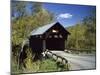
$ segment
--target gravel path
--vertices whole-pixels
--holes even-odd
[[[95,69],[96,67],[96,62],[95,55],[79,55],[66,53],[63,51],[51,51],[52,53],[56,53],[55,54],[65,58],[66,59],[67,59],[71,66],[70,69],[73,70],[82,70],[91,69]]]

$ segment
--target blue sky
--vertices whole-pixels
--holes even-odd
[[[92,12],[92,11],[96,10],[96,7],[95,6],[81,5],[68,4],[64,4],[52,3],[42,3],[43,8],[54,14],[56,18],[56,21],[58,21],[65,27],[71,26],[76,24],[82,20],[83,20],[84,17],[89,16]],[[27,12],[30,13],[31,9],[30,10],[31,5],[29,4],[26,9],[27,9]],[[18,16],[18,15],[15,11],[15,15]]]
[[[54,13],[57,18],[57,22],[58,21],[63,25],[66,27],[74,25],[83,19],[84,17],[89,16],[92,11],[96,9],[96,7],[94,6],[80,5],[75,5],[67,4],[63,4],[49,3],[45,3],[43,4],[43,8],[44,8],[49,11],[53,13]]]

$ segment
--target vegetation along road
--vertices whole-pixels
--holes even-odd
[[[96,65],[96,62],[95,55],[79,55],[66,53],[63,51],[52,51],[52,53],[53,53],[60,56],[65,58],[66,59],[67,59],[70,64],[70,70],[82,70],[91,69],[95,69]]]

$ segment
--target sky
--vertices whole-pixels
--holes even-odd
[[[90,15],[93,10],[96,10],[96,7],[95,6],[81,5],[77,5],[67,4],[63,4],[49,3],[43,3],[43,8],[44,8],[49,11],[53,13],[54,13],[55,17],[56,15],[56,20],[59,22],[65,27],[71,26],[76,24],[80,22],[83,18]]]
[[[67,27],[72,26],[78,23],[82,20],[87,16],[89,16],[92,12],[93,11],[95,10],[96,13],[96,7],[94,6],[85,5],[81,5],[67,4],[52,3],[42,3],[42,7],[52,13],[53,13],[56,18],[56,21],[60,22],[64,27]],[[27,9],[27,12],[30,13],[31,9],[30,10],[31,5],[29,4],[26,9]],[[17,13],[14,14],[17,16]]]

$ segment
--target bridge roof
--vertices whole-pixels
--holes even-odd
[[[30,35],[39,35],[43,34],[50,28],[58,23],[61,25],[59,22],[54,22],[49,24],[48,24],[38,28],[33,30]],[[68,30],[67,32],[69,33]],[[66,30],[66,29],[65,28],[65,30]]]

